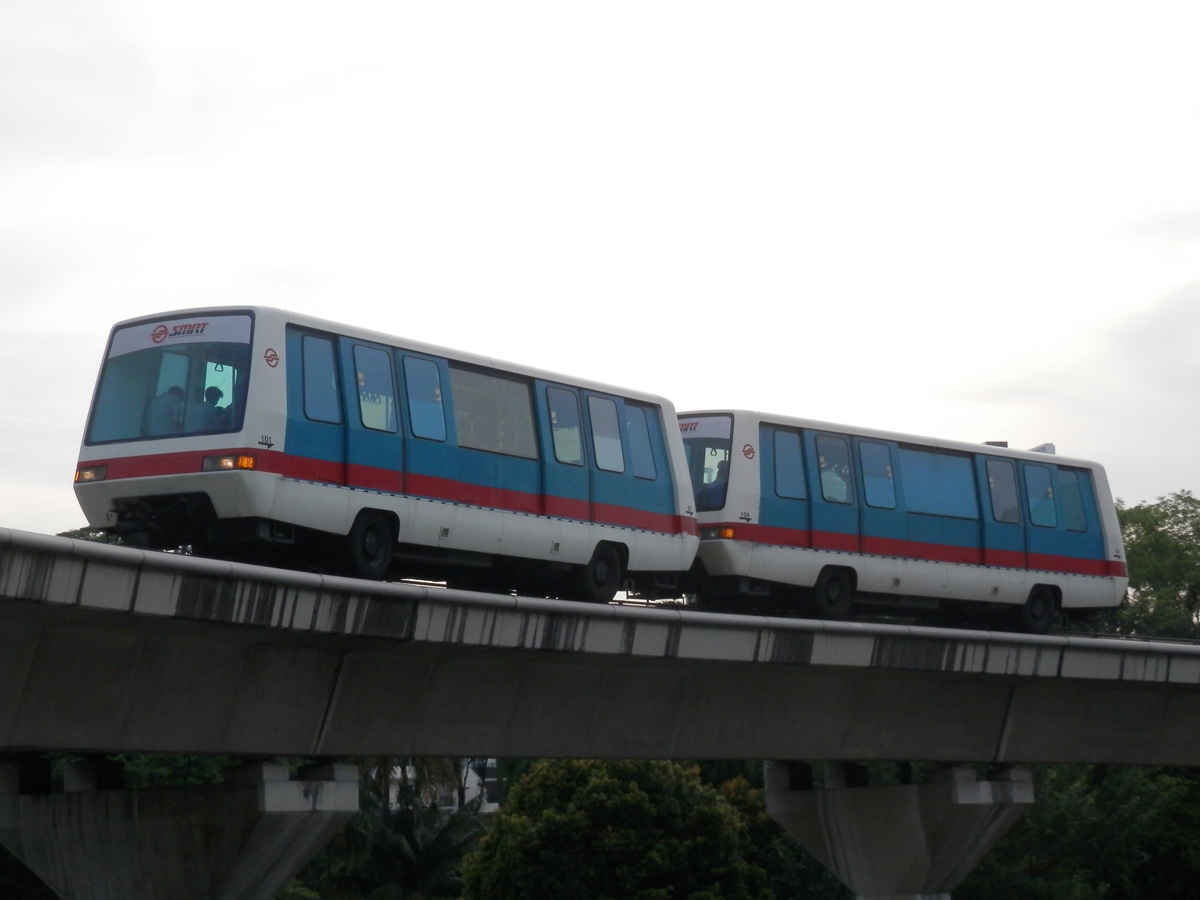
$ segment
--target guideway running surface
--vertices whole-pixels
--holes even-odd
[[[333,757],[370,754],[684,758],[871,759],[1006,763],[1079,762],[1200,764],[1200,648],[1186,645],[703,614],[685,610],[605,606],[356,581],[0,530],[0,751],[186,752]]]

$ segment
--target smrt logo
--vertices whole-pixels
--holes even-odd
[[[164,325],[160,324],[154,328],[151,334],[152,341],[157,344],[161,343],[169,338],[178,338],[203,334],[208,324],[207,322],[176,325],[169,329]]]
[[[695,421],[690,422],[681,422],[679,427],[682,434],[696,431],[699,423]]]

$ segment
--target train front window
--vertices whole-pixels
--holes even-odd
[[[695,495],[697,511],[710,511],[722,509],[725,503],[729,467],[732,429],[732,417],[723,415],[715,416],[681,417],[679,421],[690,477]]]
[[[142,323],[115,331],[102,369],[87,432],[88,444],[239,431],[242,426],[250,353],[252,318],[247,314],[206,316]]]

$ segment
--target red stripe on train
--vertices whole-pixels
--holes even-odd
[[[1123,562],[1100,559],[1079,558],[1053,554],[1041,554],[985,548],[955,546],[905,540],[848,534],[729,522],[720,524],[704,523],[702,530],[718,527],[735,529],[736,540],[767,545],[811,549],[938,562],[1108,577],[1126,577],[1127,571]]]
[[[257,471],[299,480],[342,485],[348,480],[351,487],[393,494],[401,494],[472,506],[611,525],[667,534],[698,534],[695,518],[665,513],[655,513],[612,504],[592,504],[586,501],[473,484],[445,478],[352,464],[346,465],[252,448],[227,449],[171,453],[88,461],[86,466],[107,466],[106,481],[173,475],[200,474],[205,457],[251,454],[257,457]]]

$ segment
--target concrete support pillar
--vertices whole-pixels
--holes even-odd
[[[862,900],[950,900],[950,893],[1034,801],[1032,780],[1028,770],[1010,769],[982,782],[971,768],[946,769],[931,783],[866,787],[858,767],[826,766],[823,788],[813,790],[811,770],[783,763],[768,763],[765,772],[767,812]]]
[[[64,794],[30,793],[28,787],[44,784],[37,767],[16,762],[0,763],[0,841],[65,900],[270,900],[359,808],[357,769],[347,764],[311,766],[292,781],[285,765],[257,764],[234,771],[226,783],[189,787],[119,789],[120,778],[109,763],[97,760],[68,768],[64,778]]]

